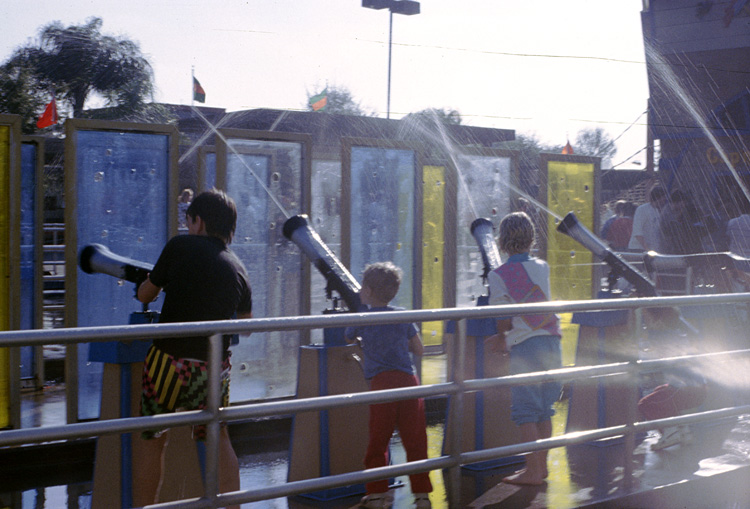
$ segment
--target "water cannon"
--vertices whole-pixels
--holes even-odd
[[[486,286],[488,274],[493,270],[502,264],[500,254],[496,243],[494,239],[494,227],[490,220],[485,218],[478,218],[471,223],[470,230],[472,235],[476,241],[480,251],[484,267],[482,275],[483,282]]]
[[[360,307],[360,285],[347,269],[340,262],[309,224],[307,216],[303,214],[291,217],[283,224],[283,235],[296,244],[310,260],[327,281],[326,289],[327,297],[334,301],[334,308],[338,307],[338,299],[332,295],[335,290],[351,312],[358,312]]]
[[[147,279],[148,275],[153,269],[153,265],[115,254],[105,246],[100,244],[91,244],[84,247],[81,251],[79,257],[79,265],[83,271],[89,274],[101,273],[134,283],[138,286]]]
[[[613,288],[618,278],[623,277],[634,286],[639,295],[643,297],[652,297],[657,295],[654,284],[634,267],[613,251],[603,242],[580,223],[573,212],[569,212],[563,219],[557,227],[557,231],[568,235],[588,249],[596,256],[601,259],[610,267],[609,288]]]
[[[597,237],[580,223],[572,211],[563,218],[557,228],[558,231],[571,237],[588,249],[596,256],[602,259],[611,268],[608,280],[610,288],[613,288],[619,277],[623,277],[634,286],[640,297],[653,297],[658,295],[654,284],[629,263],[613,251]],[[655,322],[660,322],[669,327],[681,329],[696,336],[699,332],[682,317],[676,308],[646,308]]]

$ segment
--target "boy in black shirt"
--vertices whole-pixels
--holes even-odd
[[[164,248],[151,274],[138,288],[137,297],[144,304],[153,301],[162,289],[166,292],[159,323],[216,320],[252,317],[251,289],[244,265],[227,246],[231,241],[236,225],[237,212],[233,200],[221,191],[213,190],[202,193],[193,200],[186,212],[188,234],[172,238]],[[147,355],[143,376],[142,416],[205,408],[207,396],[207,362],[208,341],[206,337],[156,338]],[[158,492],[163,478],[162,457],[167,441],[167,431],[143,433],[142,453],[134,458],[134,504],[140,506],[158,502]],[[221,492],[236,491],[240,488],[238,462],[224,425],[220,434],[219,483]],[[222,386],[222,406],[229,405],[229,363],[228,337],[223,344]],[[205,426],[194,426],[193,439],[205,440]]]

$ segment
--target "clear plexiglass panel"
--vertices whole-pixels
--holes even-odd
[[[333,161],[315,160],[312,164],[313,169],[311,185],[312,189],[310,225],[318,234],[323,242],[340,261],[341,253],[341,165],[340,161]],[[311,267],[311,299],[310,306],[311,314],[320,314],[326,309],[330,308],[332,303],[327,300],[325,288],[327,284],[326,280],[317,269]],[[311,344],[323,344],[322,330],[317,329],[311,332]]]
[[[511,157],[504,157],[462,154],[458,156],[458,182],[456,250],[457,260],[456,303],[458,307],[475,306],[477,298],[488,293],[482,282],[483,263],[476,241],[470,231],[471,223],[476,219],[482,217],[489,219],[496,229],[503,216],[510,212]]]
[[[287,218],[300,213],[302,198],[302,144],[295,142],[233,139],[227,141],[227,192],[236,202],[238,213],[237,229],[231,247],[244,263],[248,271],[253,295],[253,317],[265,317],[296,316],[301,314],[301,256],[298,248],[283,236],[282,227]],[[293,395],[296,391],[297,353],[300,342],[300,333],[296,331],[274,331],[240,336],[239,343],[232,347],[231,401],[236,402]]]
[[[354,146],[351,150],[351,266],[350,270],[356,279],[360,282],[363,269],[367,264],[382,261],[391,261],[400,267],[404,274],[401,286],[393,304],[409,309],[413,308],[413,275],[415,174],[416,157],[413,150]]]

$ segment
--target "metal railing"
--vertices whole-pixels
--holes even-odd
[[[626,424],[572,433],[536,441],[461,453],[461,433],[463,418],[463,398],[466,393],[492,388],[555,380],[563,382],[607,375],[629,377],[633,384],[637,373],[700,359],[733,359],[750,356],[750,349],[655,360],[632,360],[595,366],[565,368],[546,372],[482,379],[464,380],[466,321],[471,319],[500,318],[521,314],[578,312],[659,307],[750,303],[750,293],[656,298],[592,300],[465,308],[291,317],[147,325],[131,325],[26,331],[0,332],[0,347],[89,342],[204,335],[210,336],[208,405],[207,409],[147,417],[135,417],[26,429],[0,431],[0,447],[172,427],[182,425],[207,424],[205,497],[158,504],[158,507],[215,507],[266,500],[438,469],[446,469],[452,485],[450,507],[459,507],[460,469],[463,465],[535,451],[577,444],[610,437],[625,436],[624,488],[629,491],[632,481],[632,458],[636,433],[671,425],[691,423],[750,413],[750,405],[739,406],[644,422],[635,422],[635,400]],[[220,408],[221,335],[225,334],[430,321],[455,320],[457,324],[455,340],[448,354],[453,357],[449,382],[417,387],[259,403]],[[397,465],[292,482],[250,490],[218,494],[217,470],[220,422],[393,401],[439,395],[451,396],[451,426],[446,426],[446,440],[450,445],[450,455]]]

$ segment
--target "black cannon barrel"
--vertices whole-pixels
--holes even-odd
[[[470,230],[478,245],[484,266],[483,276],[485,279],[490,272],[501,265],[501,257],[496,243],[494,237],[494,227],[491,221],[486,218],[478,218],[471,223]]]
[[[346,303],[350,311],[357,312],[360,307],[360,285],[347,269],[340,262],[309,224],[307,216],[303,214],[291,217],[283,225],[283,235],[296,244],[310,260],[327,281],[329,290],[335,290]]]
[[[90,274],[101,273],[138,284],[144,281],[153,269],[153,265],[115,254],[105,246],[100,244],[91,244],[84,247],[79,254],[79,265],[83,271]]]
[[[656,296],[655,285],[634,267],[613,251],[597,237],[580,223],[574,213],[570,212],[563,218],[556,230],[571,237],[604,261],[617,276],[623,277],[635,287],[639,295],[643,297]]]

